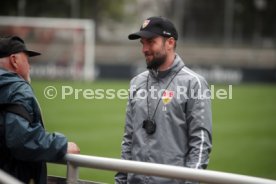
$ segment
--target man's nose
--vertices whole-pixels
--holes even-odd
[[[147,44],[143,44],[142,48],[142,52],[145,53],[149,51],[149,48]]]

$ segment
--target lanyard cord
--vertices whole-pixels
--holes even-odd
[[[146,84],[147,90],[147,105],[148,115],[148,119],[150,120],[149,105],[149,96],[148,98],[149,94],[149,89],[148,84],[149,86],[148,82],[149,84],[149,78],[150,72],[147,77],[147,86]],[[167,90],[169,86],[172,82],[173,80],[176,76],[182,69],[184,67],[181,67],[173,76],[167,85],[165,89],[165,91]],[[157,109],[162,98],[163,97],[160,97],[156,106],[153,114],[151,119],[152,121],[155,116]]]

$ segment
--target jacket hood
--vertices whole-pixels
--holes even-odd
[[[171,73],[173,73],[177,72],[185,65],[183,61],[178,54],[175,54],[175,58],[173,63],[171,67],[168,69],[164,71],[149,70],[150,74],[154,77],[157,78],[161,78],[165,77]]]
[[[2,68],[0,68],[0,90],[5,89],[10,85],[11,85],[15,82],[17,82],[17,84],[22,83],[29,83],[26,81],[18,75],[15,73],[14,73]],[[8,95],[9,96],[8,92],[2,93],[1,91],[0,96],[0,101],[2,101],[2,102],[7,99]],[[11,91],[9,92],[10,93],[13,91]]]
[[[13,72],[11,72],[5,69],[1,68],[0,69],[0,89],[1,87],[1,86],[6,85],[8,84],[16,81],[18,82],[22,81],[20,82],[27,82],[17,74]]]

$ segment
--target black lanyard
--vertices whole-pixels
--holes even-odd
[[[148,87],[149,83],[148,85],[149,81],[149,75],[151,74],[148,74],[147,79],[147,87],[146,85],[147,89],[147,102],[148,116],[148,120],[153,120],[157,110],[160,102],[162,98],[163,97],[160,97],[156,106],[154,112],[152,116],[152,118],[150,118],[149,107],[149,96],[148,98],[149,94],[149,89]],[[172,82],[173,80],[182,69],[184,67],[181,67],[173,76],[167,85],[165,89],[165,91],[167,90],[169,86]]]

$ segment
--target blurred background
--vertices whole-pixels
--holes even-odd
[[[127,39],[128,34],[137,31],[145,18],[159,15],[167,17],[175,23],[180,35],[177,52],[182,56],[186,64],[200,73],[204,73],[208,80],[219,82],[229,81],[233,82],[250,81],[258,81],[275,82],[276,54],[275,50],[276,44],[276,2],[272,0],[194,0],[153,0],[149,1],[143,0],[118,0],[114,1],[104,0],[60,0],[56,1],[48,0],[43,0],[39,3],[33,0],[4,0],[0,8],[0,15],[14,17],[7,20],[1,19],[0,34],[17,34],[25,38],[29,45],[43,52],[43,56],[36,65],[33,73],[33,77],[53,77],[78,79],[83,77],[87,79],[102,78],[129,78],[143,70],[144,64],[140,46],[136,41],[131,41]],[[63,20],[58,23],[51,19],[23,19],[19,20],[15,17],[31,17],[58,18]],[[80,74],[86,63],[92,73]],[[74,21],[73,19],[79,19],[86,20],[91,23],[82,23],[78,20]],[[92,46],[89,53],[85,52],[88,45]],[[70,69],[64,71],[64,66],[70,66]],[[54,70],[59,70],[63,74],[57,74]]]
[[[272,0],[125,0],[39,0],[2,0],[0,8],[0,36],[15,34],[23,37],[29,48],[44,53],[41,57],[32,58],[32,84],[42,107],[47,129],[51,131],[58,131],[67,135],[69,139],[77,142],[80,146],[83,154],[120,158],[120,147],[124,126],[126,100],[114,99],[97,100],[77,99],[72,96],[62,100],[60,94],[53,101],[45,98],[43,91],[48,85],[55,86],[60,93],[62,85],[67,85],[77,89],[128,89],[129,80],[137,74],[145,70],[144,60],[139,41],[130,41],[126,38],[129,34],[138,30],[145,19],[151,16],[166,16],[174,22],[178,30],[180,38],[177,43],[177,52],[183,58],[186,65],[205,77],[210,85],[215,85],[215,89],[228,89],[229,85],[233,85],[233,99],[220,100],[215,98],[212,103],[213,115],[214,148],[211,155],[209,169],[276,179],[276,66],[276,1]],[[89,179],[109,183],[113,183],[114,172],[101,171],[88,169],[81,169],[80,178]],[[65,175],[65,169],[55,164],[49,164],[49,173],[53,175]]]

